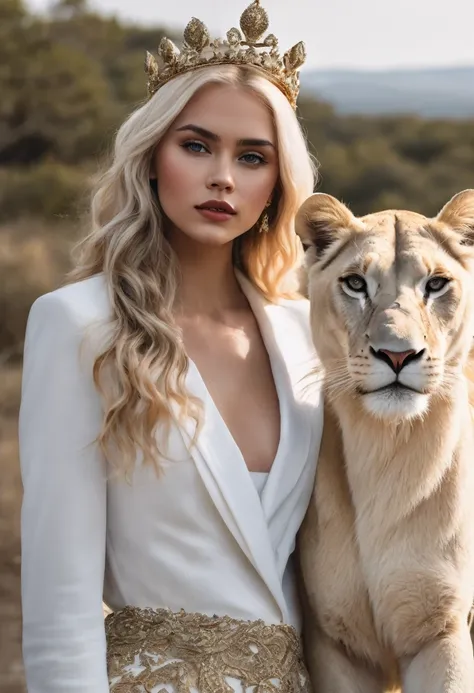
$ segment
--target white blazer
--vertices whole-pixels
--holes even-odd
[[[165,473],[160,479],[138,459],[133,482],[107,480],[107,466],[93,442],[99,432],[103,413],[92,379],[91,367],[101,345],[101,331],[112,311],[103,274],[41,296],[32,306],[27,325],[20,420],[20,453],[24,492],[22,511],[22,583],[24,664],[29,693],[108,693],[102,599],[114,610],[126,606],[159,607],[277,623],[287,622],[299,627],[285,594],[283,576],[311,495],[322,429],[322,397],[318,386],[309,387],[304,377],[314,365],[314,351],[310,337],[308,303],[304,300],[270,304],[241,273],[237,275],[257,320],[268,352],[280,403],[281,435],[278,450],[261,499],[258,495],[241,454],[209,394],[195,364],[191,361],[186,382],[188,390],[204,402],[204,425],[196,446],[189,451],[187,444],[194,431],[194,423],[172,429],[169,442],[169,461],[164,461]]]

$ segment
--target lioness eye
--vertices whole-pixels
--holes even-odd
[[[426,286],[426,291],[429,293],[434,292],[432,293],[438,292],[446,286],[450,280],[444,277],[434,277],[427,281]]]
[[[364,279],[358,275],[354,274],[355,275],[350,275],[343,278],[343,283],[350,289],[355,292],[366,292],[367,285]]]

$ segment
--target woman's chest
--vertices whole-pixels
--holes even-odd
[[[280,439],[280,405],[270,360],[261,336],[256,326],[248,325],[245,330],[215,330],[211,336],[197,331],[185,336],[186,351],[196,367],[218,412],[240,451],[250,471],[269,471],[276,456]]]

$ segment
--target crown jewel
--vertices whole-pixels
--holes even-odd
[[[147,51],[145,63],[145,71],[148,76],[147,89],[149,98],[164,84],[176,76],[204,66],[228,64],[247,65],[263,71],[269,79],[279,87],[295,109],[299,88],[299,70],[306,58],[304,42],[298,43],[281,56],[278,50],[278,39],[271,33],[261,40],[269,26],[268,15],[258,0],[254,0],[244,11],[240,18],[240,29],[233,27],[226,33],[226,39],[211,39],[207,27],[198,19],[192,18],[186,27],[183,36],[184,40],[181,52],[169,38],[162,38],[159,46],[157,59]]]

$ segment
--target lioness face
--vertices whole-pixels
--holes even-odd
[[[315,194],[304,203],[297,216],[297,232],[309,247],[306,256],[313,339],[325,370],[329,398],[345,395],[358,398],[368,412],[378,418],[407,419],[424,414],[434,396],[446,397],[462,375],[474,334],[474,189],[455,196],[433,220],[408,211],[387,211],[356,218],[345,205],[328,195]]]

